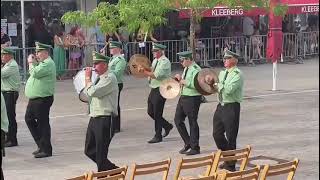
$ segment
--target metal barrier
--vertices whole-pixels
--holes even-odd
[[[238,62],[243,63],[266,60],[267,35],[256,35],[251,37],[241,36],[230,37],[208,38],[196,39],[196,57],[195,61],[200,65],[205,66],[210,66],[216,62],[221,63],[223,57],[224,49],[229,49],[241,55]],[[311,31],[313,32],[291,33],[284,33],[283,38],[283,61],[288,61],[291,59],[305,58],[319,54],[319,31]],[[81,48],[78,47],[65,49],[65,57],[63,61],[65,69],[61,71],[64,71],[68,78],[74,76],[76,72],[86,66],[92,66],[92,51],[94,50],[99,52],[104,46],[104,44],[98,43],[93,44],[88,44]],[[123,45],[124,53],[124,57],[129,61],[130,57],[135,54],[144,54],[151,60],[153,59],[152,50],[152,44],[151,40],[146,42],[129,42]],[[168,40],[157,42],[167,46],[166,55],[172,63],[179,63],[177,52],[184,51],[189,48],[189,42],[185,40]],[[25,48],[15,48],[16,51],[15,58],[19,66],[23,80],[26,80],[28,73],[28,67],[27,59],[28,55],[35,52],[35,47]],[[104,53],[110,56],[109,49],[107,48]],[[54,49],[51,49],[51,57],[55,60],[53,55]],[[25,58],[23,58],[23,53],[25,53]]]
[[[283,38],[283,49],[282,58],[281,62],[295,61],[302,64],[302,60],[307,58],[308,56],[319,55],[319,31],[312,31],[310,32],[289,33],[284,33]]]

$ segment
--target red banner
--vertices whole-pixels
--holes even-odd
[[[216,17],[237,16],[251,16],[266,15],[267,13],[266,9],[260,8],[253,8],[249,10],[245,10],[242,8],[234,8],[220,7],[216,7],[216,8],[205,10],[202,14],[203,17]],[[319,4],[313,4],[309,5],[289,5],[288,14],[302,14],[306,13],[317,14],[319,13]],[[179,16],[179,18],[189,18],[190,16],[190,10],[188,9],[180,9]]]

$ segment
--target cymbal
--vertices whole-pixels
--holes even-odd
[[[170,78],[163,80],[161,84],[159,90],[160,88],[160,93],[164,98],[168,99],[172,99],[176,97],[180,94],[180,86],[179,82],[171,78]]]
[[[216,82],[217,84],[219,80],[217,75],[216,71],[210,68],[204,68],[206,69],[202,69],[195,77],[195,79],[194,83],[195,87],[200,94],[205,95],[210,95],[215,93],[218,92],[218,88]],[[206,81],[206,77],[208,76],[211,77],[213,81],[212,82],[208,84]]]
[[[149,77],[144,74],[138,71],[138,66],[141,66],[147,70],[150,70],[151,63],[147,56],[140,54],[134,54],[130,59],[128,64],[130,69],[131,74],[136,77],[138,78],[142,78]]]

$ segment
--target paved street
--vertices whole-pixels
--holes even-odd
[[[295,179],[312,180],[319,179],[319,58],[308,60],[303,64],[278,64],[278,91],[271,91],[272,85],[272,64],[258,65],[254,67],[241,67],[245,77],[245,99],[241,106],[240,128],[237,147],[241,148],[248,144],[252,145],[252,157],[262,155],[283,160],[292,160],[296,157],[301,160]],[[50,158],[34,159],[31,153],[36,150],[36,146],[24,121],[24,116],[27,104],[27,100],[21,91],[17,106],[18,136],[19,147],[6,148],[6,156],[3,163],[3,167],[6,180],[57,180],[82,174],[86,171],[96,170],[95,164],[84,155],[84,143],[86,130],[89,118],[86,114],[87,106],[78,100],[71,80],[57,82],[57,87],[54,104],[51,110],[51,119],[53,154]],[[132,171],[131,167],[134,162],[141,163],[161,160],[171,157],[173,161],[170,171],[169,179],[172,179],[176,168],[177,162],[181,156],[178,152],[183,147],[183,142],[175,128],[162,143],[151,145],[146,142],[153,137],[153,122],[146,113],[146,102],[149,91],[146,79],[136,79],[132,77],[126,77],[125,86],[121,96],[122,114],[122,132],[116,135],[110,144],[109,156],[118,166],[129,165],[128,176]],[[212,118],[217,104],[216,95],[212,95],[207,98],[211,102],[201,105],[199,116],[201,155],[205,155],[217,150],[216,146],[212,137]],[[177,99],[167,101],[164,115],[167,120],[173,122]],[[162,179],[148,176],[140,178],[145,180]],[[257,161],[251,163],[262,163]],[[264,161],[274,163],[274,161]]]

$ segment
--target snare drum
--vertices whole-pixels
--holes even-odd
[[[77,75],[73,77],[73,82],[75,89],[79,96],[80,101],[87,103],[89,101],[87,96],[83,91],[85,87],[85,68],[84,68],[76,74]],[[94,71],[92,71],[92,76],[91,78],[92,82],[95,82],[98,76],[96,72]]]

